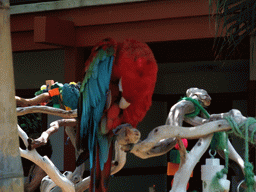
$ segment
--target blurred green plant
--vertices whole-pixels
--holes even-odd
[[[34,139],[39,137],[43,131],[42,125],[43,126],[42,118],[42,114],[36,113],[32,114],[27,114],[23,116],[19,116],[18,119],[18,123],[23,130],[28,134],[28,136]]]
[[[241,42],[244,38],[251,35],[255,35],[256,25],[255,26],[256,6],[256,0],[209,0],[209,9],[211,14],[215,19],[216,32],[215,45],[218,49],[216,53],[217,58],[226,48],[230,50],[228,57],[233,53],[235,49]],[[222,41],[216,37],[219,36],[224,36],[224,41]]]

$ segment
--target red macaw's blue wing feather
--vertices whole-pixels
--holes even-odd
[[[89,151],[90,166],[91,170],[91,174],[97,175],[96,170],[98,171],[97,166],[100,166],[100,170],[103,171],[104,165],[107,161],[109,156],[109,149],[111,142],[108,136],[102,134],[100,131],[99,125],[102,118],[104,109],[106,104],[107,94],[108,93],[111,76],[112,68],[114,60],[116,49],[116,42],[111,39],[106,39],[94,47],[90,56],[86,63],[87,64],[87,68],[85,77],[81,85],[80,92],[79,102],[78,107],[78,116],[80,131],[78,131],[79,139],[78,148]],[[92,191],[96,191],[94,187],[91,187]],[[95,163],[100,164],[95,166]],[[97,156],[99,159],[97,162]]]

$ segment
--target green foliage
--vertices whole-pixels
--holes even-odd
[[[27,133],[29,137],[36,138],[40,136],[42,132],[42,118],[41,114],[36,114],[36,113],[34,114],[28,114],[23,116],[19,116],[18,119],[18,123],[23,130]]]
[[[254,136],[256,131],[256,128],[253,129],[251,135],[251,137],[249,137],[249,126],[256,123],[256,121],[255,119],[250,117],[248,118],[247,118],[246,122],[239,125],[234,121],[232,117],[226,117],[226,119],[229,123],[233,130],[228,133],[233,133],[241,138],[243,138],[245,141],[245,164],[244,162],[245,168],[244,167],[245,175],[245,180],[247,187],[247,192],[251,192],[256,191],[252,188],[254,188],[255,181],[254,180],[253,166],[249,161],[249,147],[248,143],[250,142],[254,144],[255,144],[254,140]]]
[[[255,30],[256,2],[255,0],[209,0],[210,12],[216,17],[215,21],[216,25],[216,37],[219,35],[224,36],[224,40],[225,41],[221,42],[216,38],[215,46],[220,48],[217,53],[217,57],[225,48],[229,48],[231,54],[237,46],[243,39],[249,35],[255,35]]]

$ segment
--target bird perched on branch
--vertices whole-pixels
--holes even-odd
[[[113,148],[113,141],[114,135],[113,130],[120,125],[128,123],[134,128],[144,118],[152,103],[152,96],[156,81],[158,68],[153,54],[149,47],[145,44],[131,39],[126,40],[122,43],[118,43],[112,39],[108,38],[100,42],[93,48],[90,56],[86,62],[86,73],[80,89],[80,94],[78,108],[78,120],[79,124],[77,134],[77,148],[89,153],[84,157],[89,157],[90,161],[91,177],[90,192],[107,192],[108,182],[110,174]],[[85,160],[77,159],[77,166]]]

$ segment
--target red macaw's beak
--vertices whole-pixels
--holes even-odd
[[[128,108],[131,103],[127,102],[124,97],[122,97],[119,103],[119,107],[122,109],[124,109]]]
[[[126,100],[124,97],[121,97],[121,99],[119,103],[119,108],[124,109],[128,108],[131,103],[130,103],[127,101]],[[119,81],[119,91],[122,92],[123,92],[122,83],[121,78]]]

